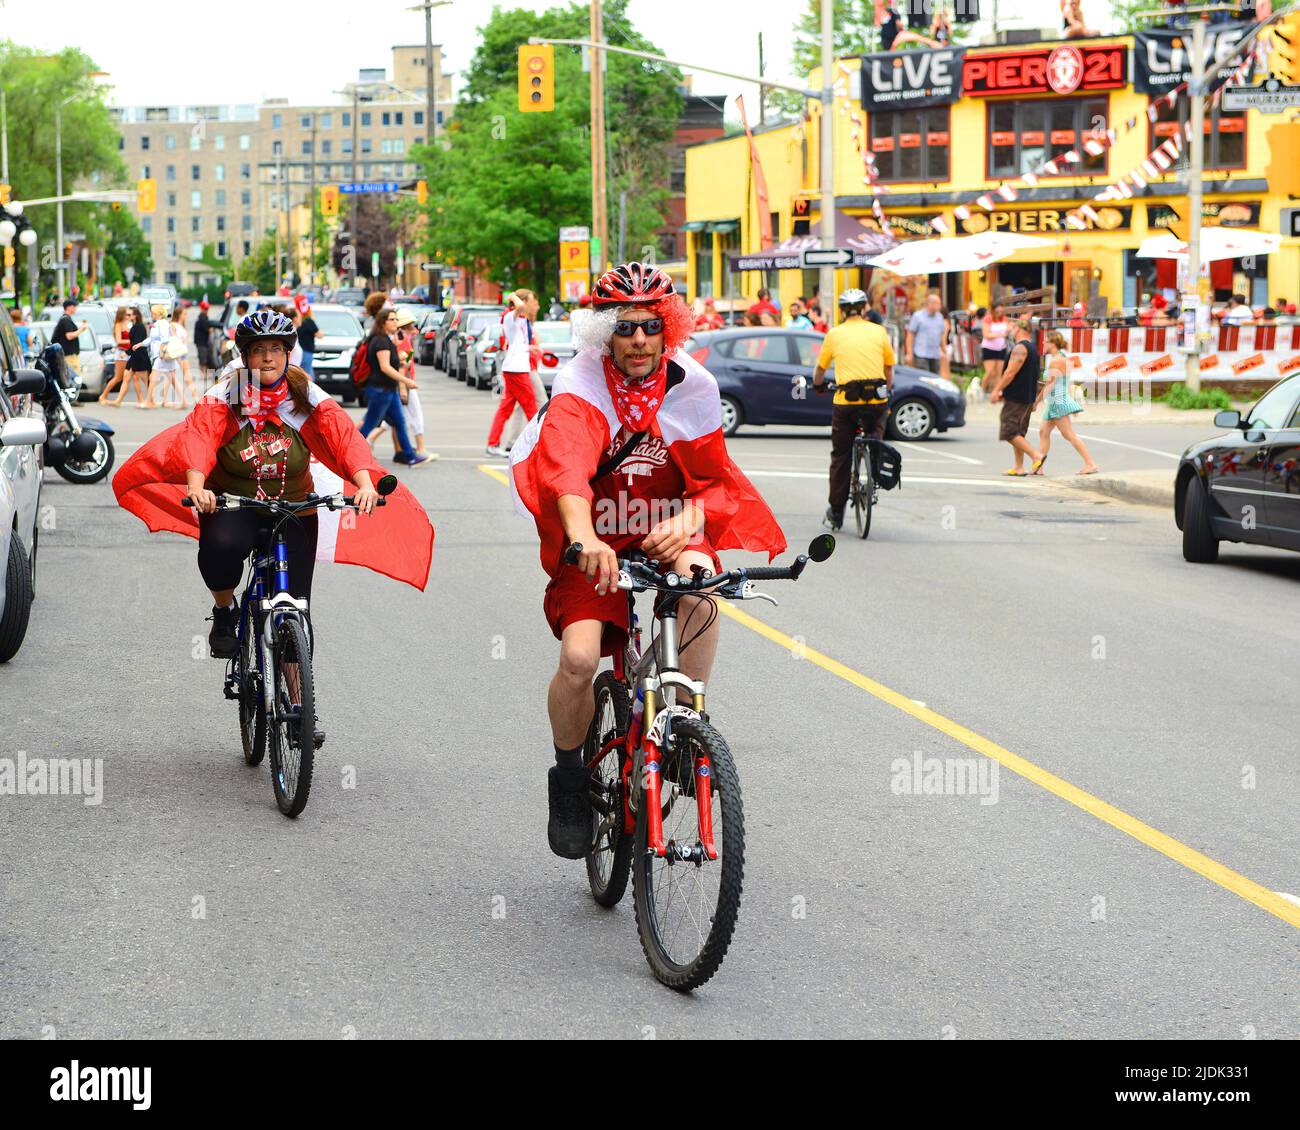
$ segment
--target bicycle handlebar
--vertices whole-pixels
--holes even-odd
[[[217,509],[224,510],[247,508],[263,509],[274,512],[294,513],[322,506],[331,511],[357,507],[355,496],[334,495],[330,496],[309,495],[306,499],[296,502],[280,500],[250,498],[236,495],[223,494],[216,497]],[[193,497],[187,496],[182,499],[182,505],[187,508],[193,508]],[[376,500],[376,506],[385,506],[388,499],[382,496]]]
[[[620,573],[626,574],[634,588],[673,592],[716,592],[743,599],[745,582],[768,580],[797,580],[806,567],[810,559],[806,554],[799,554],[792,565],[782,567],[766,566],[744,567],[717,574],[688,578],[676,573],[662,574],[658,572],[658,563],[638,553],[626,558],[619,558]],[[563,558],[565,564],[576,565],[583,550],[582,544],[574,542],[566,548]]]

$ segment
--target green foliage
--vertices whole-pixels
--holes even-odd
[[[136,280],[152,279],[154,271],[150,244],[146,239],[133,213],[126,208],[116,211],[101,207],[100,212],[102,218],[101,231],[102,245],[122,273],[128,267],[134,267]]]
[[[530,285],[545,297],[555,293],[558,264],[558,228],[590,222],[589,76],[582,71],[579,49],[556,47],[556,110],[548,113],[520,113],[517,108],[517,47],[531,36],[550,38],[587,38],[588,5],[575,3],[541,12],[496,9],[480,31],[480,43],[466,75],[461,102],[445,134],[446,148],[416,148],[414,158],[427,164],[430,193],[421,251],[431,257],[480,271],[509,287]],[[627,254],[656,243],[653,231],[662,224],[668,191],[670,145],[683,106],[678,69],[626,56],[610,55],[606,72],[610,254],[616,249],[620,192],[627,190]],[[610,0],[604,11],[610,44],[657,52],[658,48],[627,25],[627,0]]]
[[[276,242],[274,232],[269,230],[254,246],[252,253],[241,261],[237,274],[240,280],[253,283],[261,294],[275,294],[278,284],[276,265]]]
[[[1204,388],[1198,393],[1192,393],[1185,384],[1174,384],[1162,399],[1165,404],[1174,409],[1214,409],[1218,410],[1229,409],[1233,407],[1230,397],[1224,389],[1217,387]]]

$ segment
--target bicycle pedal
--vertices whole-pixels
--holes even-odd
[[[318,750],[325,744],[326,736],[326,732],[319,730],[315,730],[313,738],[314,744],[314,748]]]
[[[239,697],[238,691],[236,689],[233,684],[228,682],[223,686],[224,696],[227,700],[237,701]]]

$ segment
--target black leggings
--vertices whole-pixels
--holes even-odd
[[[199,515],[199,539],[198,564],[204,582],[211,591],[236,590],[243,572],[243,564],[255,545],[269,550],[268,540],[276,520],[269,515],[249,510],[233,510]],[[314,513],[285,521],[281,527],[286,543],[289,573],[289,591],[294,598],[304,599],[310,596],[318,534],[318,521]]]

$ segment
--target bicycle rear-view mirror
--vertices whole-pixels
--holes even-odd
[[[393,475],[384,475],[378,482],[375,488],[378,494],[386,497],[394,492],[398,484],[398,479]]]
[[[814,562],[823,562],[831,556],[835,548],[836,540],[832,534],[824,533],[812,539],[808,546],[807,556]]]

